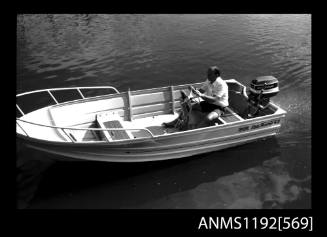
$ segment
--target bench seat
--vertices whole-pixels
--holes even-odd
[[[98,126],[103,129],[116,128],[124,128],[122,124],[122,120],[120,116],[117,114],[111,112],[107,112],[105,113],[97,114],[96,119]],[[132,139],[133,137],[130,131],[124,130],[111,130],[113,131],[108,130],[106,131],[100,131],[100,134],[105,137],[108,141],[122,140],[127,139]]]
[[[218,118],[223,124],[239,121],[245,120],[243,118],[238,115],[235,111],[233,111],[231,107],[226,107],[226,109],[225,113]]]

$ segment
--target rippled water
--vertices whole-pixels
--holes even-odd
[[[17,15],[17,93],[31,90],[55,87],[112,85],[122,91],[189,83],[204,80],[207,66],[218,65],[222,70],[222,77],[226,79],[234,78],[246,84],[255,77],[262,75],[273,75],[279,79],[281,92],[272,100],[288,112],[280,134],[275,138],[246,145],[240,147],[175,161],[141,164],[117,164],[60,162],[48,164],[35,162],[30,167],[20,160],[42,159],[45,155],[24,148],[18,152],[18,167],[25,170],[19,176],[19,203],[30,201],[30,208],[81,208],[311,208],[311,15],[195,15]],[[27,182],[34,175],[34,181]]]

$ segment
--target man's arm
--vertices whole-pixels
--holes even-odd
[[[200,91],[198,92],[204,93],[205,91],[205,90],[201,88],[197,89],[192,86],[189,86],[189,88],[192,92],[196,93],[196,91]]]
[[[205,94],[203,94],[204,91],[200,89],[198,90],[193,91],[195,94],[203,99],[208,102],[211,103],[219,102],[222,97],[223,97],[222,90],[218,91],[217,92],[212,95],[214,96],[209,96]]]
[[[220,97],[216,96],[218,95],[210,96],[206,95],[200,92],[198,95],[200,97],[206,101],[210,103],[219,102]]]
[[[218,102],[221,97],[220,97],[217,95],[216,94],[212,96],[210,96],[203,94],[204,90],[202,89],[197,90],[194,88],[192,88],[192,90],[196,95],[200,97],[206,101],[210,103]]]

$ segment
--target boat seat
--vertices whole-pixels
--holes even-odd
[[[162,127],[164,126],[150,126],[145,128],[147,129],[155,136],[162,135],[166,133],[164,128]]]
[[[224,124],[232,122],[240,121],[244,120],[243,118],[239,116],[236,112],[232,110],[232,108],[228,106],[229,107],[226,107],[224,114],[219,117],[218,119]]]
[[[113,128],[123,128],[123,125],[122,125],[120,116],[117,114],[106,112],[108,113],[105,113],[97,114],[96,119],[97,123],[99,127],[104,129]],[[127,139],[132,139],[133,137],[129,130],[123,130],[113,131],[107,130],[109,131],[100,131],[100,134],[105,137],[108,141],[122,140]]]

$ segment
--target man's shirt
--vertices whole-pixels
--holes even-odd
[[[203,91],[204,89],[204,94],[208,96],[213,96],[215,95],[219,97],[218,102],[214,102],[213,104],[224,107],[229,105],[228,100],[228,87],[226,82],[220,77],[218,77],[211,85],[210,81],[208,79],[204,82],[201,88]]]

